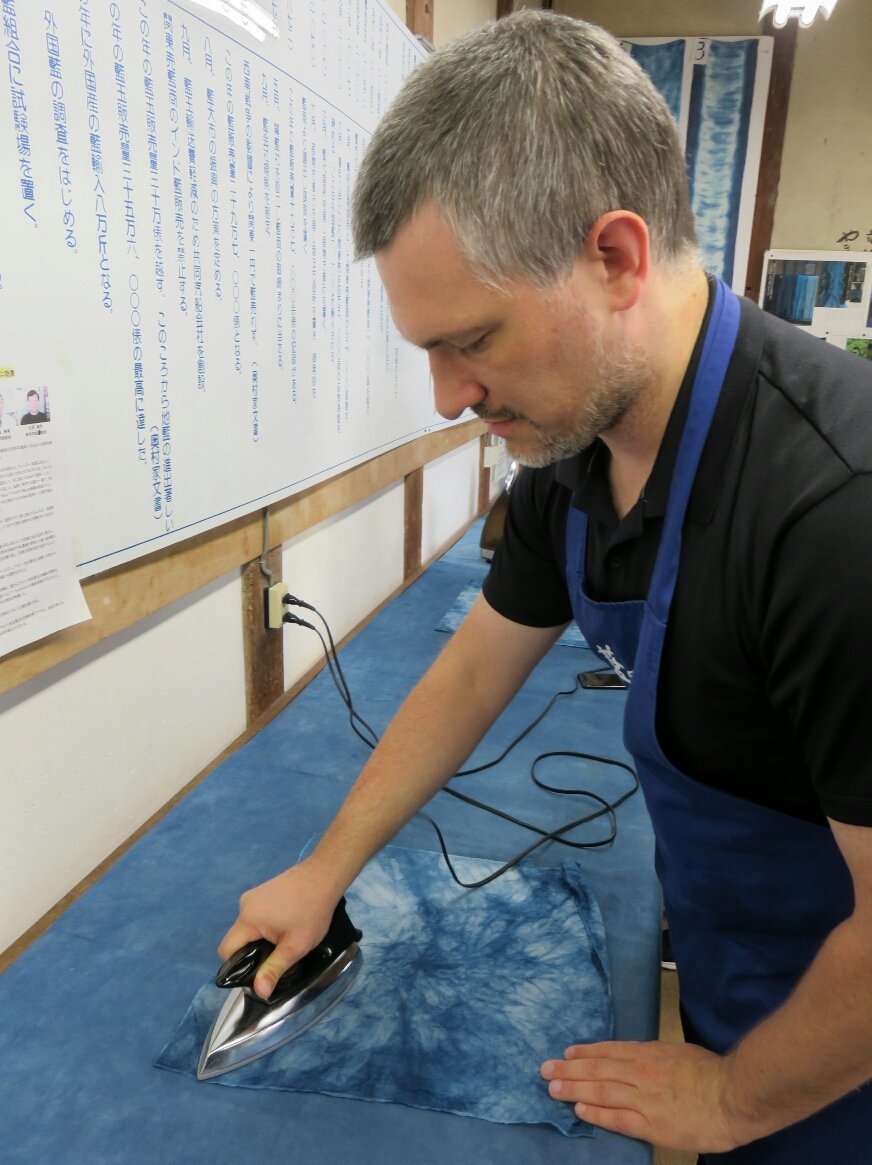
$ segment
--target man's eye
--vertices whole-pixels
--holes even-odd
[[[465,356],[472,355],[481,350],[489,334],[490,333],[484,333],[483,335],[471,343],[460,348],[459,349],[460,353]]]

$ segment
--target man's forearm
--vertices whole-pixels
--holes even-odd
[[[338,897],[365,864],[455,773],[560,632],[511,626],[479,599],[468,619],[399,710],[311,858]]]
[[[842,1096],[872,1077],[872,944],[865,922],[853,916],[833,931],[790,998],[751,1033],[726,1057],[726,1108],[742,1141],[755,1139],[800,1120]]]

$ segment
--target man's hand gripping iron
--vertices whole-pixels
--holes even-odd
[[[266,938],[250,942],[234,953],[220,968],[215,979],[216,986],[230,990],[230,994],[210,1029],[203,1046],[197,1073],[199,1079],[207,1079],[237,1068],[273,1051],[294,1039],[324,1016],[348,992],[362,969],[362,955],[359,944],[362,934],[347,917],[344,896],[336,906],[328,931],[322,941],[281,976],[267,1001],[254,992],[254,983],[260,967],[275,948]]]

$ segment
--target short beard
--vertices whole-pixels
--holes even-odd
[[[605,351],[598,337],[593,338],[594,344],[590,365],[593,371],[593,383],[581,417],[569,431],[557,434],[550,432],[526,416],[503,411],[489,416],[486,406],[475,410],[483,420],[522,420],[534,431],[535,447],[514,449],[512,437],[506,439],[508,454],[521,464],[533,468],[541,468],[577,455],[620,422],[654,378],[649,361],[640,349],[632,348],[619,353]]]

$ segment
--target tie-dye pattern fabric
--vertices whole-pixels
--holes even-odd
[[[552,1125],[568,1136],[593,1135],[592,1127],[575,1119],[571,1106],[553,1101],[538,1073],[541,1061],[560,1054],[568,1044],[611,1038],[612,1018],[604,930],[598,906],[579,866],[572,861],[550,870],[523,864],[481,890],[463,891],[450,879],[439,854],[389,846],[367,866],[346,895],[349,917],[363,932],[363,971],[347,997],[312,1028],[278,1051],[208,1082],[223,1085],[321,1093],[357,1099],[392,1102],[506,1123]],[[226,994],[210,984],[200,990],[176,1033],[157,1059],[157,1066],[195,1076],[200,1048]],[[463,881],[481,880],[498,866],[489,860],[458,857],[452,859]]]

